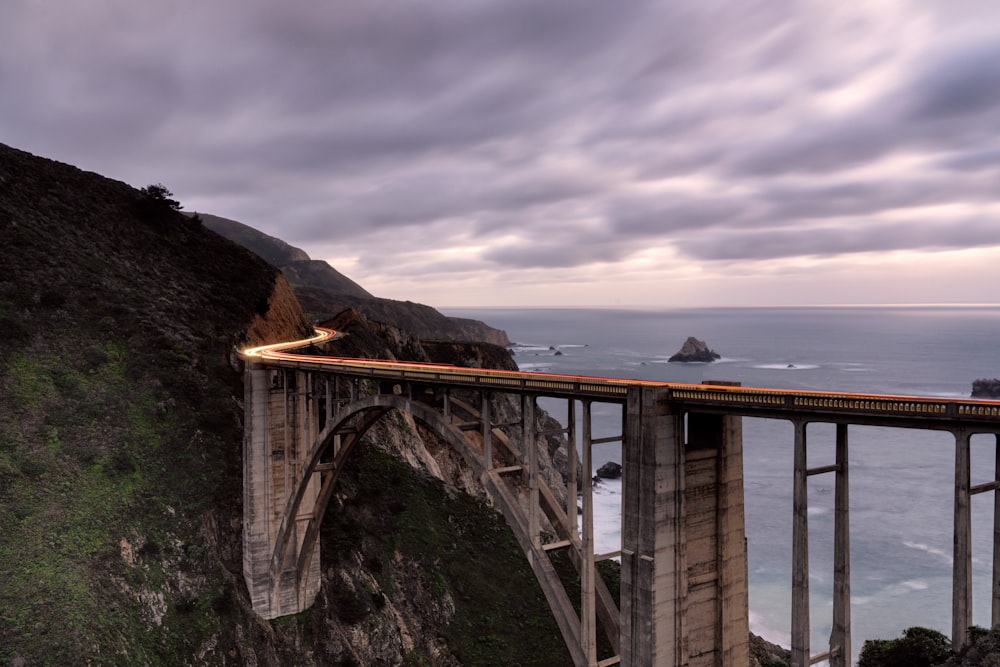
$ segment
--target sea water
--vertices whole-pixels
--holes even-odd
[[[747,386],[967,398],[975,378],[1000,376],[1000,306],[909,306],[905,307],[759,308],[664,310],[566,309],[454,309],[446,314],[479,319],[508,332],[519,368],[532,371],[684,382],[727,379]],[[853,651],[856,657],[865,639],[897,637],[908,626],[926,626],[950,635],[951,617],[954,436],[943,432],[854,426],[849,427],[850,449],[851,563]],[[744,418],[744,464],[751,631],[788,647],[790,632],[793,432],[789,421]],[[833,555],[833,474],[809,477],[811,641],[814,654],[826,647],[831,627]],[[973,496],[973,546],[974,622],[989,627],[992,549],[992,493]],[[620,482],[603,480],[595,489],[595,528],[598,553],[620,549]],[[834,425],[812,424],[808,428],[809,467],[834,463]],[[994,480],[994,437],[980,434],[972,439],[972,484]],[[694,335],[723,356],[711,364],[667,363],[688,337]],[[594,404],[594,438],[621,434],[621,408],[611,405]],[[594,447],[594,467],[620,459],[619,445],[605,444]],[[565,401],[542,399],[540,405],[565,422]]]

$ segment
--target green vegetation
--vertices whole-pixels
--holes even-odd
[[[5,426],[0,458],[0,523],[5,527],[0,533],[0,608],[4,608],[0,657],[5,662],[16,656],[3,653],[11,646],[42,664],[73,664],[85,656],[106,664],[128,664],[139,655],[150,658],[181,639],[187,644],[204,642],[217,629],[214,615],[203,614],[193,625],[177,622],[183,631],[165,628],[163,633],[133,633],[159,614],[178,614],[181,622],[192,613],[166,603],[178,583],[164,573],[171,567],[165,560],[186,557],[185,546],[198,538],[185,505],[206,495],[203,476],[166,464],[184,445],[176,437],[187,430],[177,416],[157,413],[157,395],[147,383],[127,376],[128,356],[119,344],[105,343],[80,356],[13,353],[2,367],[4,393],[13,409]],[[142,598],[165,601],[161,605],[141,603]],[[174,514],[154,509],[162,501]],[[172,545],[168,551],[149,547],[156,544]],[[144,545],[137,555],[122,552]],[[187,653],[191,646],[175,646]]]
[[[147,199],[174,211],[178,211],[183,208],[177,200],[172,199],[173,193],[160,183],[145,186],[140,191]]]
[[[176,213],[166,190],[143,194],[121,183],[0,146],[0,367],[0,665],[23,659],[30,665],[237,664],[241,654],[240,633],[255,623],[240,599],[238,506],[240,490],[240,374],[228,358],[260,304],[269,298],[277,272],[255,257]]]
[[[913,627],[904,631],[903,637],[890,640],[869,640],[865,642],[859,657],[858,667],[930,667],[940,664],[952,655],[950,642],[941,632],[919,627]]]
[[[394,605],[417,604],[442,611],[437,615],[437,626],[424,631],[440,635],[462,665],[495,665],[499,655],[507,665],[561,665],[572,664],[554,621],[521,549],[500,515],[477,499],[446,487],[440,480],[419,475],[406,464],[370,446],[355,451],[339,481],[342,506],[328,510],[322,530],[322,559],[331,568],[360,559],[377,582],[377,589],[350,591],[338,581],[328,582],[325,596],[341,621],[357,624],[389,602]],[[406,654],[406,665],[430,664],[428,656],[416,647]]]
[[[902,637],[888,640],[868,640],[863,645],[857,667],[1000,667],[1000,630],[987,630],[975,627],[970,628],[969,645],[956,653],[951,650],[951,641],[940,632],[922,627],[912,627],[905,630]]]
[[[414,474],[406,465],[390,460],[359,458],[356,478],[343,477],[344,513],[331,506],[324,544],[324,590],[314,608],[290,618],[265,623],[251,612],[242,578],[241,525],[242,381],[236,351],[252,318],[270,312],[277,271],[255,256],[178,213],[165,187],[137,191],[124,184],[0,145],[0,399],[0,664],[209,665],[359,664],[355,642],[367,636],[380,656],[363,661],[427,664],[442,650],[460,657],[464,664],[495,664],[498,657],[507,664],[567,664],[565,649],[525,560],[502,520],[479,502]],[[292,302],[274,308],[289,321],[267,324],[272,335],[292,339],[308,330]],[[358,336],[374,353],[394,354],[385,333]],[[397,611],[403,608],[414,646],[400,646]]]

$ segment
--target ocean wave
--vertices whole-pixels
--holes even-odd
[[[889,584],[871,595],[859,596],[852,596],[852,604],[861,605],[867,605],[877,600],[881,601],[887,598],[893,598],[912,593],[928,590],[931,587],[929,583],[920,579],[911,579]]]
[[[903,545],[908,548],[920,551],[939,558],[946,562],[951,566],[953,562],[953,556],[945,551],[925,544],[909,541],[903,541]]]
[[[520,371],[529,372],[549,372],[551,369],[551,364],[545,363],[519,363],[518,367]]]
[[[515,344],[508,347],[516,352],[550,351],[550,346],[522,344]]]
[[[816,364],[805,364],[783,363],[775,363],[771,364],[763,364],[753,365],[752,367],[757,369],[778,370],[811,370],[820,368],[820,365]]]

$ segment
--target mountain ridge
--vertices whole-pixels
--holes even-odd
[[[420,338],[492,343],[498,345],[510,345],[507,333],[478,320],[446,316],[430,306],[409,301],[401,301],[377,297],[324,261],[311,259],[305,251],[238,221],[198,212],[205,226],[254,252],[281,270],[292,285],[300,302],[307,313],[315,322],[329,319],[346,309],[355,309],[372,319],[412,332]]]

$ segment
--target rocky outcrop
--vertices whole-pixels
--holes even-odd
[[[596,473],[597,477],[604,479],[620,479],[622,475],[622,466],[614,461],[609,461],[597,469]]]
[[[342,294],[315,287],[292,284],[304,309],[316,321],[327,319],[348,308],[361,312],[372,320],[386,323],[409,332],[424,340],[433,339],[486,342],[498,345],[507,345],[511,342],[505,332],[491,327],[480,321],[464,318],[447,317],[432,307],[414,302],[385,299],[375,297],[365,298]]]
[[[262,312],[255,313],[244,335],[245,346],[250,347],[288,340],[288,334],[303,338],[310,336],[313,330],[294,295],[293,291],[283,275],[276,275],[274,287]]]
[[[721,355],[710,349],[705,342],[692,336],[687,338],[680,350],[668,359],[669,362],[711,362],[720,358]]]
[[[971,397],[976,398],[1000,398],[1000,379],[996,378],[990,379],[982,378],[974,381],[972,385]]]
[[[751,633],[749,645],[749,667],[776,667],[789,665],[791,656],[790,651],[776,644],[767,641]]]

